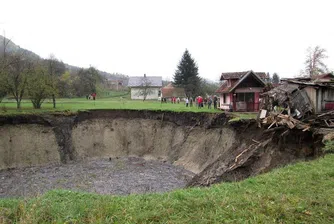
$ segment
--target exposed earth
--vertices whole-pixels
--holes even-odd
[[[209,186],[216,183],[230,181],[237,181],[269,171],[274,168],[298,161],[311,159],[321,155],[322,141],[323,134],[310,131],[259,128],[256,120],[239,120],[230,122],[230,117],[223,113],[218,114],[202,113],[184,113],[160,111],[108,110],[96,110],[65,114],[25,115],[0,117],[0,197],[33,196],[54,189],[65,189],[99,193],[124,195],[133,193],[164,192],[179,188],[197,186]]]
[[[167,162],[150,161],[135,157],[127,157],[129,158],[93,159],[84,162],[38,167],[23,168],[4,170],[0,171],[0,198],[7,197],[26,197],[35,196],[46,192],[53,189],[66,189],[70,190],[92,192],[102,194],[109,194],[122,195],[153,192],[164,192],[179,188],[183,188],[194,174],[180,167],[174,166]]]

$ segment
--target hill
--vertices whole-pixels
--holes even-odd
[[[0,35],[0,54],[2,57],[4,50],[4,46],[6,42],[6,52],[11,53],[16,53],[21,54],[25,56],[34,60],[44,59],[37,54],[29,50],[22,48],[21,47],[10,40]],[[128,76],[122,74],[114,73],[109,73],[104,71],[98,70],[99,74],[104,77],[108,80],[124,80],[122,81],[127,84]],[[66,69],[71,72],[77,72],[82,68],[72,65],[68,64],[64,62]]]

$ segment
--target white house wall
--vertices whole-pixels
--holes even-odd
[[[224,102],[224,94],[221,94],[220,97],[220,109],[227,110],[231,109],[230,108],[230,102],[231,104],[229,93],[225,93],[226,95],[226,102]]]
[[[140,96],[141,88],[132,87],[131,90],[131,99],[138,100],[143,100],[143,96],[141,94]],[[159,95],[160,88],[158,87],[154,88],[150,88],[151,90],[149,95],[147,95],[146,99],[151,100],[149,99],[155,100],[153,99],[158,99]]]

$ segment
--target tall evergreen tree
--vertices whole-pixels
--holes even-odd
[[[185,90],[187,97],[193,97],[197,95],[200,91],[201,80],[198,74],[198,67],[196,63],[192,57],[191,56],[188,50],[186,49],[177,67],[177,69],[174,75],[174,85],[178,87],[183,87]]]

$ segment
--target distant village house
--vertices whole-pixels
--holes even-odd
[[[126,89],[126,86],[123,84],[124,80],[120,80],[110,79],[110,78],[106,80],[105,84],[105,88],[109,89],[110,90],[115,90],[117,91]]]
[[[174,87],[172,83],[169,83],[168,85],[162,88],[162,96],[160,97],[164,98],[169,99],[173,97],[177,97],[181,99],[186,97],[186,96],[184,88],[176,87]]]
[[[267,79],[267,75],[263,72],[244,71],[246,72],[240,72],[222,73],[220,80],[224,82],[216,92],[220,94],[220,101],[219,108],[223,110],[236,111],[244,111],[251,112],[259,110],[260,97],[260,93],[262,93],[265,86],[265,80]]]
[[[145,98],[149,100],[159,99],[157,98],[161,97],[162,80],[162,76],[149,76],[143,75],[145,76],[135,76],[129,77],[129,81],[128,86],[131,90],[131,99],[142,100]]]

